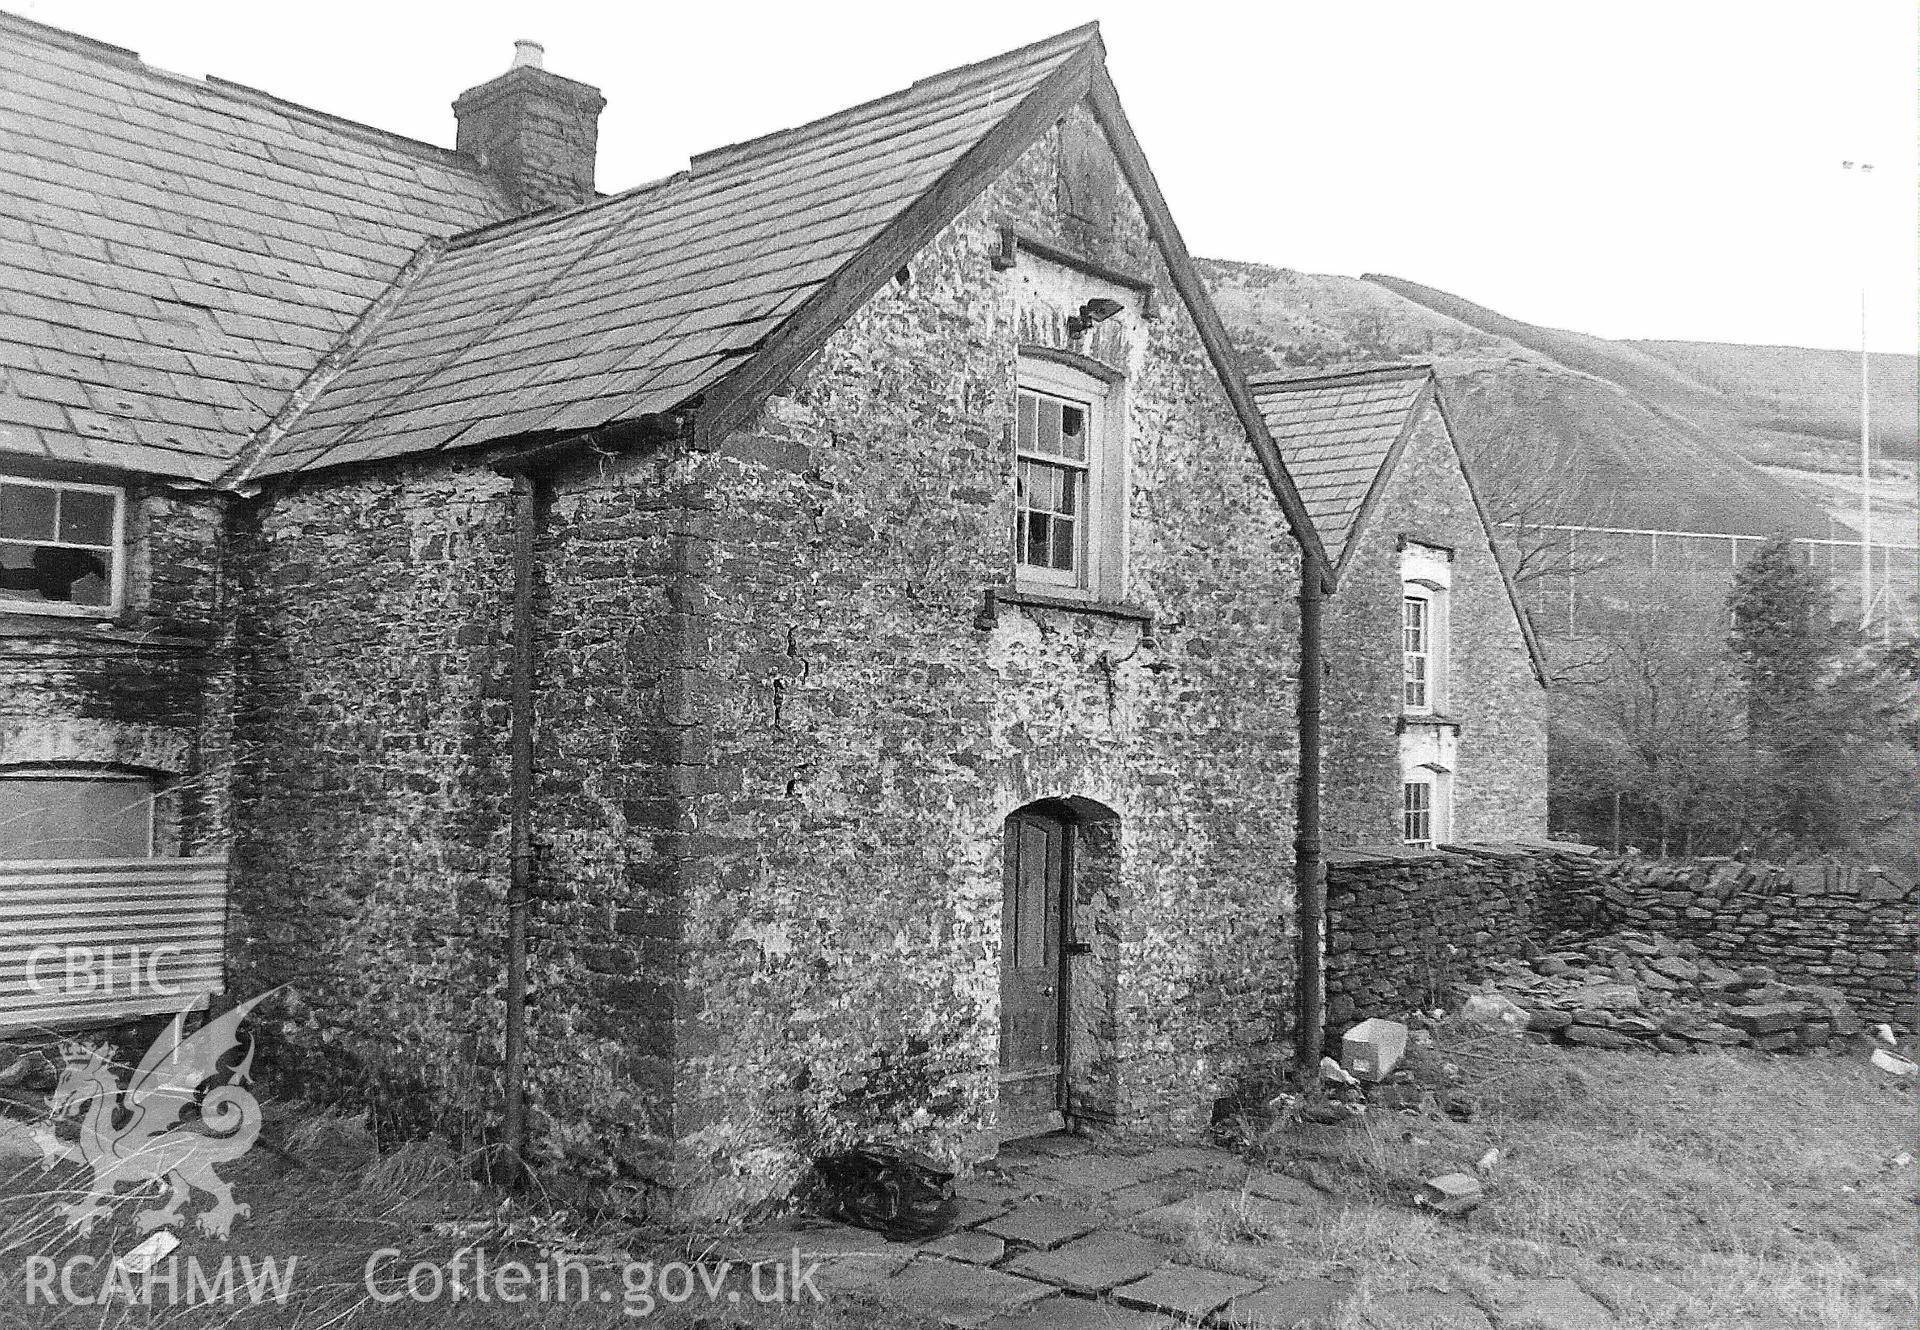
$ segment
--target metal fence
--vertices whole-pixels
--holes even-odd
[[[1578,638],[1610,632],[1628,619],[1659,618],[1673,631],[1724,633],[1730,621],[1727,603],[1737,569],[1762,545],[1764,537],[1707,532],[1503,523],[1506,538],[1554,545],[1548,565],[1563,569],[1529,580],[1523,594],[1537,629],[1548,638]],[[1888,640],[1912,634],[1920,619],[1920,546],[1875,540],[1872,546],[1873,600],[1866,624],[1873,635]],[[1794,542],[1812,566],[1831,576],[1837,617],[1858,618],[1861,546],[1858,540],[1799,538]]]

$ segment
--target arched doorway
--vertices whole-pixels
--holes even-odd
[[[1108,955],[1115,883],[1116,816],[1109,810],[1088,800],[1064,799],[1031,803],[1007,817],[1005,828],[1000,971],[999,1129],[1003,1140],[1055,1131],[1073,1123],[1112,1117],[1111,998],[1115,958]]]

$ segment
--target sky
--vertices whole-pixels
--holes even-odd
[[[601,121],[599,188],[610,193],[684,168],[689,155],[815,118],[947,69],[1098,18],[1122,101],[1193,253],[1324,273],[1386,273],[1434,286],[1529,322],[1606,336],[1858,348],[1862,286],[1874,350],[1914,352],[1920,265],[1915,206],[1920,87],[1914,76],[1916,9],[1910,0],[1621,0],[1603,5],[1510,0],[1273,0],[1257,5],[1121,0],[968,0],[964,3],[595,3],[588,0],[336,0],[303,6],[259,0],[0,0],[0,7],[138,51],[149,64],[189,75],[214,74],[312,107],[450,147],[453,96],[506,70],[518,37],[543,42],[548,70],[600,86],[609,103]],[[1843,159],[1874,164],[1871,175],[1841,169]]]

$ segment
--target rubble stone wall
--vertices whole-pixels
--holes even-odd
[[[1562,909],[1551,869],[1565,856],[1569,875],[1579,874],[1578,854],[1514,845],[1450,846],[1440,851],[1385,845],[1327,853],[1327,1020],[1335,1034],[1359,1019],[1452,1005],[1452,993],[1461,986],[1477,982],[1489,962],[1522,956],[1557,927],[1552,918]]]
[[[1767,966],[1789,980],[1836,989],[1866,1020],[1915,1029],[1914,987],[1920,896],[1915,884],[1884,870],[1817,861],[1787,866],[1716,860],[1684,861],[1604,858],[1586,847],[1539,844],[1474,844],[1429,851],[1390,845],[1328,854],[1328,1023],[1335,1033],[1359,1019],[1451,1004],[1457,988],[1477,983],[1493,963],[1530,956],[1559,934],[1593,937],[1627,928],[1691,943],[1707,961],[1727,967]]]
[[[1010,270],[989,263],[1002,223],[1068,244],[1056,196],[1058,129],[1032,149],[829,341],[818,362],[704,466],[702,647],[711,662],[703,753],[712,773],[689,804],[708,849],[687,867],[681,1126],[688,1172],[721,1201],[783,1186],[808,1156],[856,1139],[896,1138],[966,1159],[991,1154],[995,1140],[1003,827],[1008,814],[1037,799],[1081,800],[1083,832],[1110,838],[1098,891],[1081,881],[1069,989],[1096,1048],[1069,1091],[1087,1126],[1197,1132],[1229,1080],[1275,1047],[1287,1013],[1298,555],[1227,399],[1126,191],[1098,257],[1157,283],[1157,311],[1135,290],[1026,252]],[[1126,603],[1103,611],[983,598],[1012,580],[1014,390],[1021,347],[1074,348],[1119,373],[1130,447]],[[1096,296],[1118,300],[1124,311],[1075,341],[1066,320]]]
[[[263,1063],[291,1086],[373,1109],[388,1131],[439,1127],[464,1146],[481,1138],[499,1095],[503,905],[507,866],[508,688],[511,523],[507,480],[477,465],[435,461],[285,483],[251,508],[236,528],[241,703],[236,730],[236,834],[229,939],[230,991],[241,997],[283,987],[257,1019]]]
[[[1402,779],[1399,728],[1403,715],[1402,597],[1401,552],[1403,538],[1453,550],[1452,586],[1449,594],[1448,695],[1442,711],[1458,728],[1459,764],[1453,775],[1452,841],[1544,837],[1546,830],[1546,690],[1535,673],[1520,625],[1468,485],[1437,406],[1424,409],[1341,574],[1339,588],[1327,603],[1323,794],[1324,842],[1330,846],[1366,846],[1397,841],[1402,833]]]
[[[991,264],[1009,221],[1062,247],[1056,128],[867,302],[812,362],[737,431],[564,465],[543,480],[536,579],[535,890],[530,966],[529,1121],[536,1160],[613,1200],[734,1214],[789,1187],[821,1151],[878,1137],[971,1159],[995,1148],[1003,833],[1008,814],[1038,800],[1063,800],[1081,825],[1071,969],[1071,1108],[1088,1127],[1198,1133],[1221,1089],[1282,1037],[1289,994],[1299,552],[1136,206],[1123,192],[1090,257],[1153,282],[1156,293],[1026,251],[1010,270]],[[509,514],[506,480],[457,457],[283,481],[245,535],[246,813],[233,929],[237,986],[292,985],[276,1035],[282,1063],[342,1097],[473,1138],[489,1129],[499,1100],[502,899],[507,865]],[[1091,606],[986,595],[1011,583],[1016,369],[1033,345],[1115,370],[1130,441],[1126,603]],[[1096,296],[1124,310],[1075,340],[1065,321]]]
[[[1814,860],[1787,866],[1716,859],[1683,861],[1628,858],[1611,865],[1601,890],[1601,917],[1608,926],[1637,928],[1695,942],[1703,955],[1726,966],[1765,964],[1787,976],[1841,990],[1864,1018],[1915,1029],[1916,942],[1920,937],[1920,890],[1915,882],[1887,870]]]
[[[75,764],[139,769],[158,778],[157,851],[166,855],[218,855],[226,852],[228,833],[227,773],[233,691],[224,630],[224,499],[135,485],[127,491],[125,604],[97,619],[0,612],[0,678],[7,682],[0,704],[0,765]]]

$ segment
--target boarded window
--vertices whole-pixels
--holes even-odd
[[[33,610],[48,607],[110,608],[115,602],[119,575],[123,496],[119,489],[103,486],[47,482],[10,477],[0,481],[0,609]]]
[[[1071,115],[1062,122],[1060,137],[1059,180],[1059,205],[1064,218],[1096,236],[1105,237],[1112,229],[1118,203],[1118,179],[1116,163],[1096,123],[1085,115]]]
[[[44,771],[11,771],[0,773],[0,860],[74,860],[146,858],[154,853],[154,784],[149,778],[129,773],[50,768]]]

